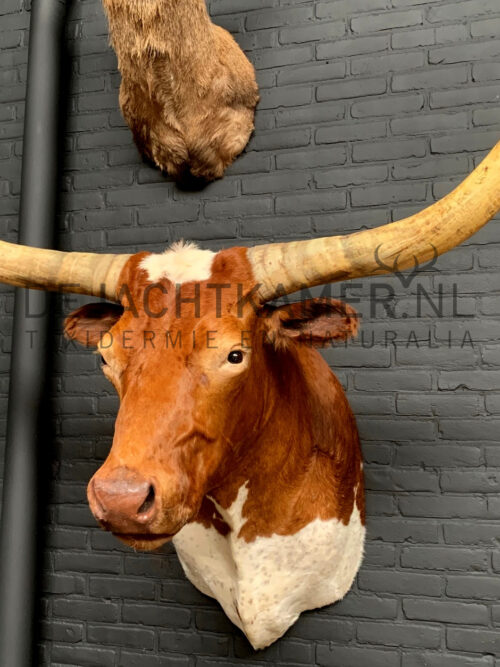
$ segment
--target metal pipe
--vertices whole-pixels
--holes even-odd
[[[40,406],[45,394],[45,371],[47,347],[48,317],[45,292],[16,289],[4,476],[2,517],[0,525],[0,665],[7,667],[28,667],[33,664],[34,611],[35,607],[37,546],[37,508],[39,503],[38,466]],[[66,0],[32,0],[24,131],[19,229],[19,242],[29,246],[52,247],[56,207],[57,182],[59,107],[62,35],[66,12]]]

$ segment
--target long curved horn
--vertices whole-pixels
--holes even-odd
[[[77,293],[107,298],[116,302],[119,276],[130,255],[121,254],[117,255],[91,253],[65,252],[24,246],[0,241],[0,282],[26,288]]]
[[[500,141],[473,172],[447,196],[413,216],[376,228],[343,236],[325,237],[294,242],[261,245],[247,250],[256,281],[260,284],[259,295],[263,302],[312,286],[389,272],[388,267],[383,268],[382,263],[394,265],[394,259],[398,257],[397,267],[399,271],[414,266],[415,261],[424,262],[453,248],[474,234],[500,210]],[[377,247],[384,262],[377,263],[375,251]]]

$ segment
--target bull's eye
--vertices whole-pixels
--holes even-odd
[[[107,363],[103,356],[101,354],[100,356],[100,361],[102,366],[106,366],[107,364]]]
[[[227,358],[228,361],[233,364],[237,364],[242,363],[243,359],[243,352],[240,350],[234,350],[229,353],[229,354]]]

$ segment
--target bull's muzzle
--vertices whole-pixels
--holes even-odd
[[[89,484],[88,489],[89,504],[94,515],[104,528],[118,534],[148,534],[151,530],[151,526],[157,515],[157,502],[155,486],[152,480],[145,479],[141,474],[125,467],[119,467],[105,473],[96,473]]]

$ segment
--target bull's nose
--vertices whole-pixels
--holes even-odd
[[[144,532],[155,514],[156,502],[155,488],[152,482],[142,477],[139,473],[122,467],[113,470],[105,475],[96,474],[89,485],[89,499],[96,518],[102,522],[112,531],[118,533]]]

